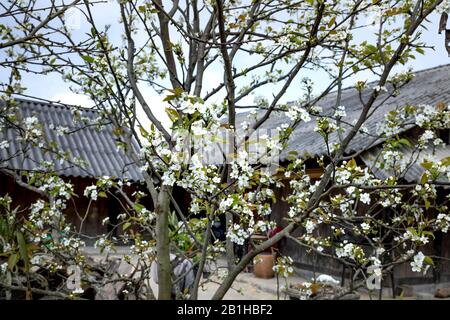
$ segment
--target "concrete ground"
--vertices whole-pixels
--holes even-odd
[[[238,276],[224,298],[226,300],[264,300],[289,299],[283,292],[283,288],[291,284],[296,284],[311,281],[312,275],[310,272],[296,270],[296,274],[286,279],[279,277],[279,281],[277,284],[277,278],[264,279],[255,277],[253,273],[243,272]],[[201,300],[210,300],[221,282],[221,277],[223,277],[226,271],[224,259],[219,259],[214,267],[212,267],[213,274],[206,281],[202,281],[202,285],[199,290],[198,298]],[[424,300],[450,300],[450,298],[446,299],[435,298],[434,293],[437,287],[450,287],[449,283],[445,284],[444,283],[436,285],[411,286],[414,293],[410,296],[395,299],[400,299],[409,300],[413,299]],[[92,247],[88,247],[84,249],[86,254],[98,261],[106,258],[106,254],[100,254],[98,250]],[[379,296],[378,291],[370,294],[367,290],[358,290],[362,300],[378,300]],[[128,248],[118,247],[118,251],[108,256],[118,258],[129,252]],[[383,288],[382,300],[393,300],[391,288]],[[157,295],[157,285],[152,280],[150,282],[153,292]]]
[[[277,300],[277,281],[275,277],[270,279],[263,279],[255,277],[252,273],[241,273],[236,279],[232,288],[227,293],[224,298],[226,300]],[[434,297],[435,290],[439,287],[449,287],[450,283],[443,283],[436,285],[424,285],[412,286],[413,292],[412,296],[396,297],[395,300],[450,300],[450,298],[443,299]],[[285,279],[280,278],[279,286],[280,290],[279,295],[280,300],[290,299],[283,292],[282,288],[291,283],[300,283],[311,280],[295,275]],[[217,284],[209,283],[199,292],[199,299],[206,300],[211,298],[218,286]],[[360,300],[379,300],[379,291],[375,291],[371,293],[364,289],[357,292],[360,294]],[[382,296],[382,300],[394,300],[391,288],[383,288]]]
[[[277,288],[279,288],[279,300],[289,299],[285,295],[282,290],[286,285],[286,282],[284,278],[279,278],[279,284],[277,287],[277,281],[276,277],[269,279],[256,278],[252,273],[240,273],[238,276],[232,286],[225,296],[223,300],[275,300],[278,298],[277,293]],[[207,300],[211,298],[219,286],[216,282],[207,282],[199,291],[199,300]],[[295,276],[287,279],[288,283],[296,283],[305,281],[306,280]],[[216,280],[215,276],[212,280]]]

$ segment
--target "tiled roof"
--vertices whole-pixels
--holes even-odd
[[[410,141],[410,145],[402,145],[399,150],[402,154],[404,161],[410,165],[403,172],[400,177],[409,182],[419,182],[425,170],[421,165],[424,160],[435,161],[439,161],[450,156],[450,145],[446,145],[432,148],[418,154],[414,147],[417,142],[415,139],[407,139]],[[381,179],[385,179],[394,174],[389,170],[378,168],[375,164],[380,158],[380,154],[382,149],[379,145],[361,154],[361,158],[376,176]],[[437,180],[437,182],[449,182],[449,179],[445,175],[441,175]]]
[[[79,157],[87,163],[87,167],[83,169],[66,161],[61,162],[52,155],[38,147],[24,148],[23,142],[19,142],[17,130],[12,128],[4,129],[0,133],[0,140],[7,140],[9,144],[7,148],[0,150],[0,167],[17,170],[34,170],[42,160],[54,162],[55,169],[61,176],[90,177],[110,176],[122,179],[126,178],[136,181],[142,180],[142,176],[138,168],[129,157],[122,150],[118,150],[113,133],[113,125],[105,125],[100,128],[93,126],[85,126],[81,124],[74,124],[74,118],[71,108],[64,105],[21,99],[17,99],[18,104],[17,111],[20,118],[36,116],[42,125],[45,139],[49,142],[55,140],[61,151],[70,153],[72,159]],[[84,108],[79,108],[84,118],[95,119],[101,114],[94,110]],[[60,126],[66,127],[70,130],[69,134],[58,135],[55,129]],[[21,151],[26,149],[25,154]]]
[[[370,118],[366,121],[365,126],[373,135],[376,131],[377,124],[383,120],[386,113],[400,106],[411,104],[415,105],[422,104],[427,104],[434,105],[440,101],[450,105],[450,64],[416,72],[413,80],[400,89],[400,93],[396,97],[392,97],[385,101]],[[290,151],[295,151],[301,156],[318,156],[326,154],[326,146],[321,136],[313,130],[316,125],[314,119],[306,123],[302,122],[293,132],[286,148],[281,155],[282,160],[288,155]],[[345,106],[347,115],[344,120],[350,123],[355,119],[359,118],[362,107],[358,92],[355,88],[348,88],[343,90],[340,105]],[[372,137],[359,133],[351,142],[346,151],[348,153],[363,150],[374,146],[381,141],[374,142]],[[261,129],[274,129],[284,123],[291,123],[290,119],[282,112],[273,112],[267,121],[262,125]],[[330,93],[318,102],[317,105],[322,107],[325,113],[331,114],[336,103],[336,93]],[[236,121],[238,128],[241,123],[246,120],[251,123],[253,118],[247,113],[239,113]],[[362,92],[362,100],[366,101],[371,91],[376,84],[368,84],[368,88]],[[386,98],[386,94],[380,94],[375,105]],[[338,141],[337,134],[333,134],[330,140],[331,144]],[[256,116],[259,118],[267,111],[261,109]]]

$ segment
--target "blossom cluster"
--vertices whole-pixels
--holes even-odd
[[[287,256],[282,256],[277,258],[276,263],[273,267],[273,271],[285,278],[287,278],[291,275],[293,274],[294,270],[292,266],[293,264],[293,260],[291,257]]]

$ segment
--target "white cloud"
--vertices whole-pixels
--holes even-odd
[[[223,71],[218,70],[214,70],[213,68],[204,73],[204,83],[205,87],[204,89],[208,90],[213,89],[220,85],[223,81]]]
[[[162,124],[168,130],[172,123],[165,110],[165,108],[169,106],[168,103],[163,101],[164,96],[160,96],[155,93],[150,93],[147,91],[143,91],[143,95],[146,102],[150,107],[151,110],[154,115]],[[151,123],[144,111],[141,107],[139,103],[138,104],[137,113],[137,117],[142,126],[149,127]]]
[[[66,92],[64,93],[57,94],[51,98],[50,100],[57,102],[73,105],[81,106],[82,107],[88,108],[93,107],[94,103],[88,96],[80,94],[78,94],[70,92]]]
[[[163,125],[167,129],[169,129],[171,122],[168,116],[165,111],[165,108],[169,105],[165,102],[163,102],[164,97],[150,92],[146,90],[143,90],[143,95],[147,103],[150,107],[152,111],[155,116]],[[69,92],[65,92],[54,95],[50,100],[57,102],[89,108],[93,107],[94,103],[89,97],[85,95]],[[137,117],[142,126],[149,127],[151,123],[147,116],[139,104],[138,103],[137,113]]]

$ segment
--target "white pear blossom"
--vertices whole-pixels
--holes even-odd
[[[308,220],[305,224],[305,228],[307,233],[310,234],[313,232],[316,227],[316,225],[312,220]]]
[[[303,108],[296,105],[290,105],[286,114],[293,122],[299,119],[300,119],[305,122],[309,122],[311,119],[311,118],[308,112]]]
[[[386,92],[388,91],[386,87],[384,86],[380,86],[378,85],[374,87],[374,90],[377,92],[383,91]]]
[[[369,224],[364,222],[364,223],[361,224],[361,228],[362,228],[364,232],[368,232],[370,230],[370,226]]]
[[[93,185],[86,187],[84,191],[84,196],[88,197],[95,201],[96,199],[97,201],[98,195],[97,186]]]
[[[369,205],[371,201],[370,195],[368,193],[364,193],[360,195],[360,201],[365,204]]]
[[[417,272],[421,272],[423,267],[423,263],[425,258],[425,255],[420,251],[414,256],[413,260],[410,264],[412,268],[412,271]]]
[[[343,118],[347,116],[345,115],[347,115],[345,110],[345,106],[338,106],[336,109],[335,113],[334,111],[334,116],[337,118]]]

